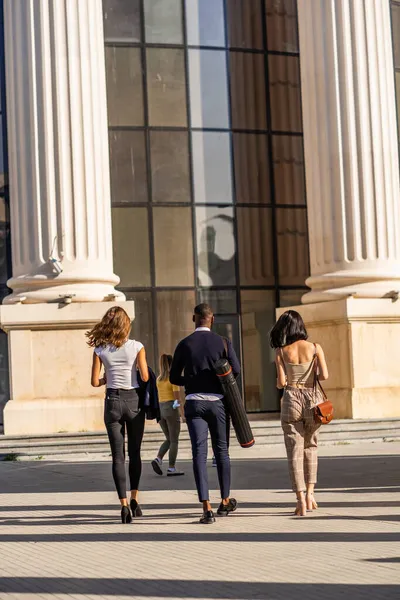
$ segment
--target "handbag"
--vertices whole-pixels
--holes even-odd
[[[315,397],[316,399],[318,387],[320,389],[324,398],[324,401],[316,405],[313,410],[314,414],[314,422],[321,424],[327,424],[331,422],[333,418],[334,410],[332,402],[328,400],[327,396],[320,382],[318,376],[316,368],[314,374],[314,381],[313,388]]]

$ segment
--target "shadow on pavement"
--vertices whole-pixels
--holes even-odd
[[[114,486],[111,474],[111,464],[107,462],[87,461],[89,462],[58,462],[0,463],[0,471],[2,482],[1,493],[20,493],[22,485],[24,494],[34,493],[81,492],[114,491]],[[398,492],[400,488],[398,484],[398,471],[399,457],[395,455],[368,456],[324,457],[319,460],[319,488],[335,491],[335,488],[349,488],[349,491],[359,493],[384,492]],[[287,462],[284,458],[274,459],[232,460],[232,487],[233,491],[259,489],[279,490],[286,489],[290,492]],[[172,479],[155,475],[149,463],[144,464],[141,486],[141,491],[195,490],[194,481],[190,461],[180,461],[179,466],[184,468],[186,476]],[[210,490],[218,487],[216,469],[209,467]]]
[[[17,594],[29,593],[48,594],[79,594],[109,596],[129,596],[137,598],[143,597],[162,598],[189,598],[197,599],[218,598],[222,600],[238,599],[245,600],[261,599],[266,600],[280,598],[307,598],[307,600],[319,600],[324,597],[333,600],[347,598],[354,600],[363,600],[367,597],[382,600],[393,600],[398,597],[398,587],[394,585],[324,584],[279,583],[236,581],[209,581],[187,580],[137,579],[53,578],[18,577],[13,578],[0,578],[0,593]]]

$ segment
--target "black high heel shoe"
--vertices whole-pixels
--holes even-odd
[[[128,506],[122,506],[121,511],[121,520],[123,524],[128,524],[132,522],[132,517],[131,512]]]
[[[135,499],[131,499],[130,504],[130,506],[133,518],[134,517],[142,517],[143,515],[141,508],[137,501]]]

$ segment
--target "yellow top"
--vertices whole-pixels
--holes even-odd
[[[179,392],[179,386],[173,385],[167,380],[161,381],[157,379],[157,385],[159,400],[160,403],[174,400],[174,392]]]

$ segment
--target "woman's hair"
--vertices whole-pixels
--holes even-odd
[[[165,354],[161,354],[159,362],[160,369],[160,373],[158,377],[158,381],[168,381],[169,379],[170,370],[172,362],[172,355],[163,353]]]
[[[114,306],[107,311],[100,322],[95,325],[92,330],[89,331],[85,334],[88,338],[88,346],[95,347],[105,346],[110,344],[118,348],[122,346],[126,341],[128,339],[131,327],[131,322],[129,317],[125,310],[119,306]]]
[[[293,310],[289,310],[282,314],[270,332],[270,344],[272,348],[281,348],[300,340],[307,340],[308,336],[303,319],[299,313]]]

